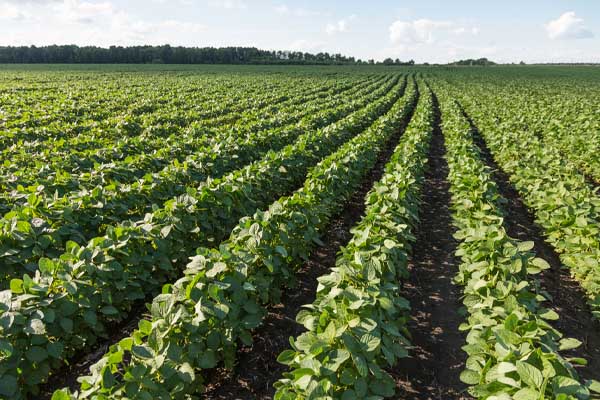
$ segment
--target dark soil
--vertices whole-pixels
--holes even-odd
[[[416,232],[416,240],[409,266],[410,278],[403,284],[402,295],[410,301],[412,310],[409,326],[414,347],[411,358],[400,361],[397,367],[391,371],[397,382],[399,399],[470,399],[465,393],[466,387],[459,379],[460,372],[464,369],[465,353],[460,349],[466,342],[458,328],[463,318],[458,312],[462,305],[460,301],[460,290],[451,281],[456,272],[458,263],[454,256],[456,243],[452,235],[455,230],[451,220],[449,184],[447,180],[448,168],[445,158],[444,140],[440,126],[440,115],[437,99],[434,98],[436,121],[431,144],[427,170],[422,191],[422,201],[420,209],[420,224]]]
[[[340,214],[333,218],[322,239],[324,245],[316,249],[296,273],[297,286],[286,291],[282,297],[282,303],[271,308],[261,327],[253,333],[253,346],[240,348],[237,356],[238,364],[233,372],[220,368],[206,380],[211,383],[202,398],[213,400],[252,399],[261,400],[272,399],[275,392],[273,385],[288,369],[285,365],[280,364],[275,360],[281,352],[290,348],[289,337],[295,337],[304,332],[304,327],[296,322],[295,318],[303,305],[311,303],[315,297],[318,277],[328,273],[335,263],[339,249],[351,239],[350,229],[360,221],[365,211],[364,198],[375,182],[383,175],[385,165],[393,153],[395,146],[405,129],[406,123],[389,141],[378,157],[376,164],[365,176],[360,186],[343,208]],[[413,116],[411,111],[407,121]]]
[[[482,158],[493,171],[493,177],[498,186],[500,194],[508,201],[503,208],[505,216],[504,224],[510,236],[523,241],[533,241],[535,254],[547,261],[552,267],[539,275],[542,289],[546,291],[550,300],[546,306],[559,313],[560,319],[552,325],[567,337],[576,338],[584,344],[580,348],[561,354],[572,357],[581,357],[587,359],[588,363],[587,367],[577,367],[580,377],[584,379],[600,379],[600,323],[594,320],[585,299],[585,294],[577,282],[570,276],[568,268],[563,266],[557,254],[551,245],[544,241],[543,229],[536,224],[533,214],[526,207],[515,188],[510,182],[507,174],[498,166],[484,140],[471,119],[465,114],[473,130],[475,142],[482,152]]]

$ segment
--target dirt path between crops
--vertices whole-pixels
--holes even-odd
[[[440,114],[437,99],[434,98],[436,121],[431,143],[428,166],[422,191],[422,203],[420,209],[421,222],[416,231],[416,241],[409,266],[410,276],[403,286],[401,294],[410,301],[412,310],[409,328],[415,348],[412,352],[413,358],[401,360],[396,368],[391,371],[397,382],[398,389],[396,399],[469,399],[464,393],[466,387],[458,378],[463,369],[466,356],[461,349],[466,341],[457,328],[464,318],[457,313],[462,305],[460,301],[460,289],[451,282],[457,270],[458,262],[455,258],[456,243],[452,236],[454,231],[451,218],[449,184],[447,180],[448,168],[445,158],[444,140],[440,126]]]
[[[585,301],[585,294],[577,282],[571,277],[567,268],[563,267],[559,257],[551,245],[544,241],[543,230],[535,222],[534,217],[524,204],[514,186],[510,183],[508,175],[496,164],[487,145],[471,119],[465,114],[473,130],[475,142],[482,152],[483,159],[488,166],[493,169],[493,177],[497,184],[501,195],[509,201],[502,207],[506,216],[504,224],[510,236],[525,241],[534,241],[534,252],[549,263],[552,268],[539,275],[542,287],[551,297],[551,302],[547,304],[560,315],[560,319],[551,324],[567,337],[579,339],[583,344],[580,348],[560,354],[572,357],[582,357],[588,360],[588,367],[576,367],[581,379],[600,379],[600,323],[593,320],[588,306]]]
[[[324,245],[316,249],[296,274],[298,286],[284,293],[281,304],[271,308],[262,326],[253,333],[253,347],[240,348],[237,357],[237,368],[232,373],[220,368],[206,380],[211,383],[202,397],[209,400],[241,399],[263,400],[272,399],[275,392],[273,385],[288,370],[286,366],[278,363],[276,359],[281,352],[290,348],[289,336],[295,337],[304,332],[303,326],[295,322],[295,317],[303,305],[312,303],[315,297],[318,277],[327,273],[335,264],[337,254],[341,246],[345,246],[352,237],[350,229],[360,221],[365,211],[364,199],[373,184],[381,178],[386,164],[406,127],[406,123],[388,142],[384,149],[379,155],[375,166],[367,173],[360,186],[339,215],[333,218],[322,239]],[[408,119],[412,118],[412,111]]]

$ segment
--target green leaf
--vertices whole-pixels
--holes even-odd
[[[133,338],[129,337],[120,340],[119,343],[119,347],[125,350],[131,351],[133,344]]]
[[[530,261],[528,266],[527,268],[527,272],[531,274],[536,274],[542,271],[550,268],[550,265],[543,259],[539,258],[535,258]]]
[[[290,365],[293,361],[297,353],[295,351],[291,350],[285,350],[277,357],[277,361],[282,364],[286,365]]]
[[[358,397],[355,391],[351,389],[344,391],[342,395],[341,400],[356,400]]]
[[[20,279],[12,279],[10,282],[10,290],[15,294],[20,294],[24,292],[23,287],[23,281]]]
[[[33,346],[27,350],[25,355],[28,360],[35,363],[38,363],[47,359],[48,358],[48,354],[46,350],[42,347],[38,346]]]
[[[56,359],[61,359],[64,348],[63,344],[59,342],[55,342],[53,343],[49,343],[46,347],[48,354],[52,357]]]
[[[540,398],[540,393],[530,388],[523,388],[515,393],[512,398],[514,399],[512,400],[539,400]]]
[[[558,376],[553,380],[553,384],[555,388],[555,394],[559,394],[561,393],[569,395],[574,396],[579,399],[589,398],[589,393],[586,387],[576,380],[566,376]]]
[[[68,389],[62,389],[54,392],[51,398],[51,400],[71,400],[71,397],[69,396]]]
[[[102,375],[102,387],[105,389],[109,389],[114,386],[117,382],[109,367],[108,366],[103,368]]]
[[[365,379],[363,378],[358,378],[354,385],[354,389],[358,397],[356,398],[363,398],[367,395],[368,386]]]
[[[149,335],[152,331],[152,324],[150,321],[143,319],[141,319],[138,323],[138,327],[139,331],[143,333],[145,335]]]
[[[368,374],[368,366],[366,360],[360,355],[354,355],[353,353],[352,357],[355,365],[360,376],[366,377]]]
[[[554,321],[559,319],[559,315],[554,311],[550,309],[543,309],[545,310],[541,310],[539,316],[544,319]]]
[[[574,338],[564,338],[560,340],[560,343],[559,350],[563,351],[564,350],[569,350],[577,348],[582,344],[582,342]]]
[[[591,380],[587,383],[590,391],[592,391],[596,393],[600,393],[600,382],[596,380]]]
[[[217,365],[217,361],[215,353],[213,350],[207,350],[202,353],[198,359],[198,364],[200,368],[204,369],[208,369],[213,368]]]
[[[112,305],[108,305],[106,306],[105,306],[100,309],[101,313],[105,314],[106,315],[115,315],[119,314],[118,310],[113,306]]]
[[[396,247],[396,242],[393,242],[395,241],[389,239],[385,239],[384,242],[384,246],[389,249],[392,249]]]
[[[38,262],[38,267],[41,272],[49,274],[52,274],[56,268],[56,266],[54,262],[50,259],[46,258],[41,258]]]
[[[0,378],[0,395],[7,396],[5,397],[9,398],[16,394],[17,388],[17,380],[15,376],[9,375],[5,375]]]
[[[537,389],[541,388],[544,379],[541,371],[532,365],[526,362],[522,361],[517,361],[517,371],[522,381],[529,386],[534,387]]]
[[[179,375],[185,383],[191,384],[195,378],[195,374],[194,369],[189,363],[185,362],[179,367]]]
[[[60,326],[66,331],[64,332],[71,333],[73,330],[73,320],[69,318],[61,318],[60,321]]]
[[[154,353],[151,348],[147,346],[143,346],[134,345],[131,349],[132,354],[139,358],[146,359],[150,359],[154,358]]]
[[[284,257],[288,257],[288,254],[286,249],[282,246],[276,246],[275,249],[276,253],[277,252]]]
[[[206,276],[210,278],[212,278],[216,276],[227,269],[227,265],[223,262],[215,262],[210,269],[206,271]]]
[[[13,354],[14,350],[13,346],[8,341],[0,339],[0,355],[2,355],[5,357],[9,357]]]
[[[364,345],[365,345],[368,352],[372,352],[375,351],[380,344],[382,340],[378,337],[371,334],[365,334],[360,338],[360,342]]]
[[[464,383],[470,385],[475,385],[479,384],[480,380],[480,375],[478,372],[468,369],[466,369],[461,372],[460,376],[460,380]]]
[[[517,246],[518,250],[522,252],[527,252],[533,249],[534,247],[534,242],[532,241],[526,241],[522,242],[519,242]]]
[[[86,323],[92,327],[96,326],[97,322],[97,316],[95,312],[91,310],[86,310],[83,314],[84,319]]]
[[[344,362],[350,358],[350,354],[347,350],[341,349],[337,349],[329,354],[329,361],[322,366],[331,373],[335,373]]]

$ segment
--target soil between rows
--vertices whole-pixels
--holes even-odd
[[[460,290],[451,281],[456,272],[458,263],[455,258],[456,242],[452,236],[455,229],[452,225],[447,163],[444,157],[445,153],[444,139],[440,125],[441,118],[437,98],[434,97],[435,121],[424,184],[421,192],[420,223],[416,231],[416,240],[409,265],[410,276],[404,283],[400,293],[411,302],[411,318],[409,325],[414,348],[411,352],[412,358],[401,360],[396,368],[391,371],[397,382],[399,399],[470,399],[464,393],[466,386],[460,381],[459,376],[464,367],[466,356],[461,349],[466,340],[457,328],[464,318],[458,312],[462,305],[460,301]]]
[[[510,182],[509,177],[496,163],[483,137],[470,117],[464,113],[470,124],[474,135],[474,141],[481,151],[482,159],[493,171],[493,177],[498,186],[499,192],[508,202],[503,208],[505,215],[504,224],[510,236],[523,241],[533,241],[535,254],[550,263],[551,268],[538,275],[542,288],[551,296],[547,305],[559,314],[560,319],[551,324],[567,337],[579,339],[583,344],[578,348],[561,354],[571,357],[581,357],[587,359],[588,365],[584,367],[575,366],[581,378],[586,379],[600,379],[600,323],[594,320],[585,299],[586,295],[577,282],[570,276],[568,268],[563,266],[558,255],[552,246],[545,241],[542,228],[535,223],[535,218],[522,201],[518,192]]]
[[[279,354],[290,347],[289,336],[295,337],[304,332],[304,327],[295,321],[296,315],[305,304],[310,304],[315,298],[318,277],[327,273],[334,266],[340,247],[346,245],[351,238],[350,229],[360,221],[365,211],[364,198],[375,182],[382,177],[385,167],[406,127],[407,122],[390,138],[383,151],[379,154],[375,165],[365,176],[360,186],[343,208],[340,214],[333,218],[322,238],[324,245],[314,250],[308,261],[304,263],[296,274],[297,286],[284,292],[281,303],[271,308],[262,326],[253,333],[253,346],[239,349],[237,357],[237,367],[233,372],[220,368],[207,380],[211,383],[203,395],[203,399],[212,400],[251,400],[261,400],[272,399],[275,392],[273,385],[287,370],[287,366],[278,363],[276,359]],[[414,106],[407,119],[411,120],[414,110]]]

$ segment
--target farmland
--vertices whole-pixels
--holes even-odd
[[[0,398],[13,399],[370,399],[600,399],[600,74],[595,67],[502,66],[485,68],[350,66],[202,66],[150,65],[0,66]]]

